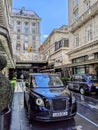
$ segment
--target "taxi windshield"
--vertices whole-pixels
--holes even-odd
[[[36,85],[39,87],[59,87],[64,86],[62,82],[59,77],[60,76],[55,75],[51,75],[43,74],[41,75],[35,75],[34,78],[35,76]]]

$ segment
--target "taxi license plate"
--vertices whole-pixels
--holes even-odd
[[[58,117],[67,116],[68,114],[68,112],[59,112],[57,113],[53,113],[52,117],[53,116],[54,117]]]

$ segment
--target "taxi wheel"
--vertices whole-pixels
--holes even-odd
[[[85,91],[83,87],[80,88],[80,92],[83,96],[85,93]]]

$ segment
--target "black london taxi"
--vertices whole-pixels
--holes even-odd
[[[82,94],[84,94],[94,92],[98,93],[98,76],[95,74],[76,74],[72,76],[70,81],[67,81],[67,86],[69,89],[78,91]]]
[[[25,84],[24,91],[24,101],[27,108],[28,116],[30,120],[32,119],[34,120],[48,122],[53,121],[57,121],[69,119],[73,118],[76,114],[77,110],[77,104],[75,98],[68,89],[64,85],[57,74],[45,73],[33,73],[28,76],[28,79]]]

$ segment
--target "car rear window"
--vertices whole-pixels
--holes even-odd
[[[89,79],[87,80],[96,81],[98,80],[98,77],[95,75],[89,75],[87,78]]]

